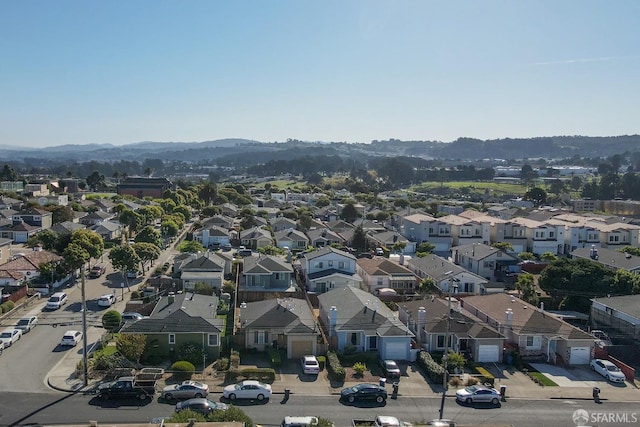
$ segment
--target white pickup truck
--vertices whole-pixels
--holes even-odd
[[[401,423],[396,417],[390,416],[377,416],[372,420],[356,419],[352,420],[352,426],[355,427],[409,427],[412,425],[408,423]]]

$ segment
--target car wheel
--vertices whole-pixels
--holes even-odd
[[[138,399],[141,400],[145,400],[147,397],[148,396],[144,393],[139,393],[137,396]]]
[[[492,400],[492,404],[497,406],[499,403],[499,399],[497,398],[493,398]]]
[[[592,364],[590,367],[592,371],[595,371],[595,368]]]
[[[110,395],[107,393],[103,394],[100,397],[104,400],[108,400],[110,399]]]
[[[229,400],[233,401],[236,400],[236,395],[233,393],[229,395]]]
[[[473,402],[472,398],[468,397],[467,399],[466,397],[465,403],[467,404],[471,404]]]
[[[262,394],[258,394],[257,396],[257,400],[260,401],[264,400],[265,396]]]
[[[348,398],[348,402],[351,403],[353,403],[355,401],[355,397],[353,396],[349,396]]]
[[[172,394],[169,393],[164,395],[164,399],[169,401],[173,400],[173,398]]]
[[[606,377],[607,381],[611,381],[611,378],[608,374]]]
[[[204,396],[200,393],[197,393],[193,396],[196,398],[201,398]]]
[[[383,396],[377,396],[376,398],[376,402],[380,404],[384,402],[385,398],[384,400]]]

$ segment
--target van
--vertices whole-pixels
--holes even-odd
[[[248,257],[252,256],[252,250],[250,249],[239,249],[238,254],[239,256],[244,257]]]
[[[312,427],[318,425],[318,418],[311,416],[288,416],[284,418],[281,424],[281,427]]]
[[[50,297],[47,302],[46,307],[47,309],[52,310],[56,310],[60,308],[67,303],[67,294],[63,292],[57,292],[50,296]]]

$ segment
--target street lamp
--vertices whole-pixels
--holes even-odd
[[[445,338],[445,346],[443,358],[443,365],[444,369],[443,378],[443,390],[439,414],[439,418],[443,420],[443,413],[446,394],[448,387],[448,372],[447,367],[450,329],[451,325],[451,306],[452,292],[456,293],[458,285],[454,283],[460,281],[452,276],[448,279],[450,282],[448,292],[448,305]],[[453,274],[453,270],[445,273],[446,276]]]

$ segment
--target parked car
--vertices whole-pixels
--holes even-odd
[[[199,413],[206,415],[217,410],[225,410],[229,407],[226,404],[218,402],[214,402],[205,398],[194,398],[183,401],[177,403],[175,408],[175,412],[179,412],[187,409]]]
[[[135,270],[136,271],[127,271],[126,273],[126,277],[129,279],[136,279],[139,275],[140,274],[139,271]]]
[[[67,294],[63,292],[57,292],[50,296],[50,297],[47,302],[46,307],[47,309],[52,310],[56,310],[60,308],[67,303]]]
[[[207,396],[209,392],[209,385],[190,380],[186,380],[179,384],[170,385],[165,387],[162,392],[162,397],[166,400],[174,400],[198,398],[202,398]]]
[[[500,393],[496,389],[484,386],[474,385],[463,389],[459,389],[456,393],[456,399],[461,402],[468,404],[479,402],[489,402],[495,405],[499,404],[501,397]]]
[[[70,346],[72,347],[77,345],[81,340],[83,336],[82,332],[73,330],[69,330],[67,331],[66,331],[60,343],[61,346]]]
[[[306,374],[316,375],[320,373],[320,368],[319,363],[317,359],[314,355],[306,355],[302,357],[301,362],[303,373]]]
[[[4,347],[6,348],[10,347],[21,338],[23,332],[19,329],[13,328],[8,328],[0,332],[0,341],[4,342]]]
[[[36,316],[29,316],[21,319],[17,322],[16,327],[16,328],[22,330],[23,334],[28,332],[32,329],[35,328],[38,322],[38,317]]]
[[[343,389],[341,392],[340,399],[352,403],[359,401],[367,401],[372,400],[380,404],[384,403],[387,398],[387,392],[385,388],[376,384],[362,383],[355,386]]]
[[[101,276],[105,271],[105,270],[104,266],[98,265],[96,265],[92,267],[89,273],[89,278],[97,278]]]
[[[608,360],[602,359],[593,359],[590,363],[591,370],[596,372],[604,377],[609,381],[614,382],[623,382],[627,379],[624,374],[620,369],[620,368]]]
[[[383,374],[386,378],[393,379],[398,379],[401,377],[401,373],[400,369],[395,361],[391,360],[380,360],[380,364]]]
[[[102,307],[109,307],[115,303],[116,302],[116,298],[114,294],[106,294],[101,296],[98,300],[98,305]]]
[[[238,399],[256,399],[260,401],[270,398],[272,392],[271,385],[262,383],[254,380],[246,380],[239,383],[224,387],[223,392],[223,397],[232,401]]]
[[[123,312],[121,316],[121,318],[123,322],[131,321],[135,321],[145,318],[143,317],[146,317],[139,313],[135,312]]]

